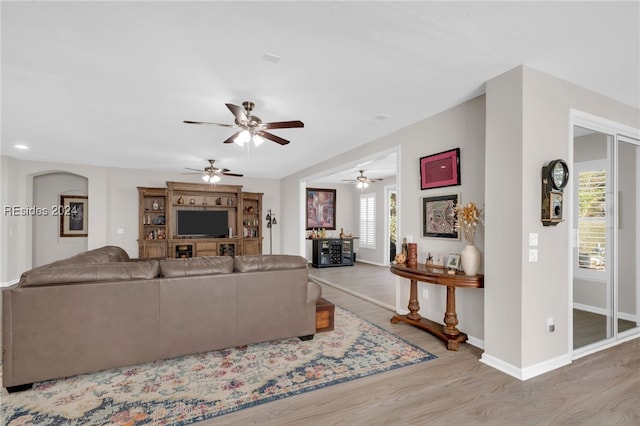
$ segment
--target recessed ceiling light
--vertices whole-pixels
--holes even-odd
[[[26,145],[22,144],[18,144],[14,145],[14,148],[21,150],[27,150],[30,148]]]

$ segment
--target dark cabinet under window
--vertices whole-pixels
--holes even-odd
[[[313,239],[313,249],[312,266],[317,268],[339,266],[353,266],[353,238],[333,239],[322,239]]]

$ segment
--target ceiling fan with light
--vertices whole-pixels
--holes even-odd
[[[372,183],[384,180],[380,178],[369,178],[364,175],[364,171],[363,170],[359,170],[360,175],[355,178],[357,179],[353,180],[344,180],[342,181],[348,182],[355,183],[358,188],[363,189],[367,187],[371,183]]]
[[[183,123],[226,127],[240,129],[222,143],[230,143],[234,142],[242,147],[246,142],[253,141],[256,147],[261,144],[267,139],[282,145],[287,145],[289,141],[266,131],[271,129],[294,128],[304,127],[304,123],[298,120],[277,122],[263,123],[259,117],[251,114],[255,104],[249,100],[242,103],[243,107],[228,103],[226,104],[227,108],[231,111],[235,118],[235,124],[226,124],[203,122],[191,121],[185,120]]]
[[[220,181],[222,176],[229,176],[242,177],[243,174],[234,173],[230,173],[230,170],[225,168],[222,169],[214,166],[215,160],[209,159],[209,166],[201,170],[197,169],[189,168],[185,168],[188,170],[192,170],[199,173],[187,173],[190,174],[199,174],[203,173],[202,179],[206,182],[211,183],[215,183]]]

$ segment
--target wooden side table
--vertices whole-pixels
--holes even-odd
[[[320,332],[331,331],[334,329],[334,317],[335,305],[329,301],[323,298],[319,298],[316,304],[316,332]]]
[[[410,280],[410,294],[408,308],[410,312],[405,315],[396,314],[391,318],[391,323],[405,322],[427,331],[444,341],[447,345],[447,349],[455,351],[459,349],[459,344],[465,342],[468,337],[457,329],[458,322],[455,304],[455,287],[484,288],[484,276],[480,274],[473,276],[468,276],[463,273],[449,274],[446,269],[430,267],[420,264],[413,266],[405,264],[397,264],[390,267],[392,273]],[[423,318],[418,312],[420,308],[417,289],[417,281],[447,286],[446,309],[444,319],[445,325]]]

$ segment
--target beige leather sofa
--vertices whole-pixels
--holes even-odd
[[[222,257],[204,257],[188,259],[131,260],[120,247],[107,246],[25,272],[17,285],[3,289],[3,386],[12,391],[29,388],[33,382],[41,381],[161,359],[254,343],[292,337],[312,338],[315,331],[315,305],[321,294],[320,286],[308,280],[306,260],[299,256],[277,255]]]

